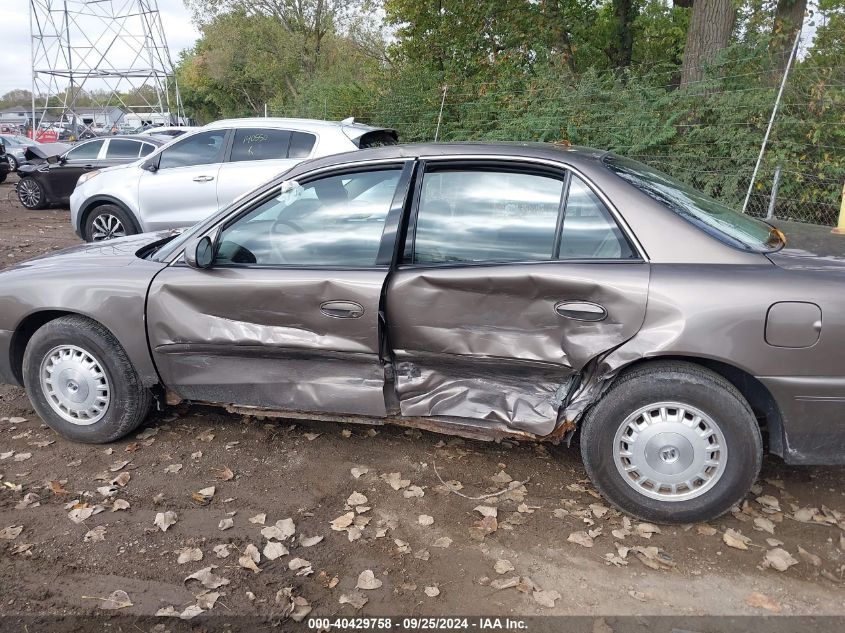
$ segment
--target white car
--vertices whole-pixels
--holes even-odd
[[[156,137],[162,140],[167,141],[193,131],[199,130],[201,128],[194,126],[157,126],[142,131],[137,134]]]
[[[244,194],[304,160],[363,148],[398,143],[395,130],[361,125],[349,119],[339,122],[299,119],[267,118],[244,118],[218,121],[181,136],[142,159],[129,164],[90,172],[80,177],[70,198],[71,222],[77,234],[87,241],[100,241],[138,233],[185,227],[200,221]]]

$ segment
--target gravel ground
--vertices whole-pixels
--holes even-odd
[[[169,607],[185,616],[202,609],[189,623],[160,618],[169,627],[203,627],[248,615],[270,623],[283,621],[295,596],[295,610],[318,616],[455,614],[591,616],[589,630],[614,631],[614,617],[629,615],[845,615],[845,469],[788,467],[775,458],[766,458],[760,480],[742,508],[707,525],[649,527],[629,520],[603,503],[587,481],[576,448],[468,441],[417,431],[241,417],[210,407],[181,407],[154,414],[138,433],[107,446],[87,446],[60,439],[36,417],[22,389],[0,386],[0,617],[0,630],[21,630],[28,617],[49,616],[75,630],[102,630],[86,617],[149,616]],[[13,182],[0,185],[0,267],[79,242],[70,229],[66,208],[29,212],[12,202]],[[226,583],[212,589],[186,577],[209,566]],[[270,527],[289,553],[270,560],[262,530]],[[113,612],[106,598],[116,590],[125,591],[132,604]],[[789,228],[789,234],[827,241],[827,229]],[[460,482],[462,496],[449,492],[439,478]],[[165,531],[155,524],[158,514],[176,519]],[[114,630],[151,630],[150,620],[145,623]],[[468,498],[503,490],[507,493],[482,500]],[[784,572],[773,568],[782,560],[792,564]],[[497,516],[481,525],[482,512]]]

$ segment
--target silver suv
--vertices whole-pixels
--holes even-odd
[[[189,226],[205,218],[244,194],[304,160],[364,148],[398,143],[395,130],[357,124],[352,118],[337,122],[301,119],[267,118],[246,118],[217,121],[182,136],[142,159],[129,164],[90,172],[80,177],[70,198],[72,226],[79,236],[88,241],[99,241],[138,233]]]

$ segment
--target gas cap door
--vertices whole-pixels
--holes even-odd
[[[822,314],[821,309],[818,305],[808,302],[779,302],[770,306],[767,315],[765,330],[765,341],[772,346],[790,348],[805,348],[813,346],[819,339],[822,325]]]

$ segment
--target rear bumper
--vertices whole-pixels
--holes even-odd
[[[768,388],[779,405],[783,418],[783,458],[787,463],[813,465],[845,465],[845,377],[760,377],[760,381]]]
[[[10,331],[0,330],[0,384],[6,384],[21,385],[12,368],[11,342],[14,333]]]

